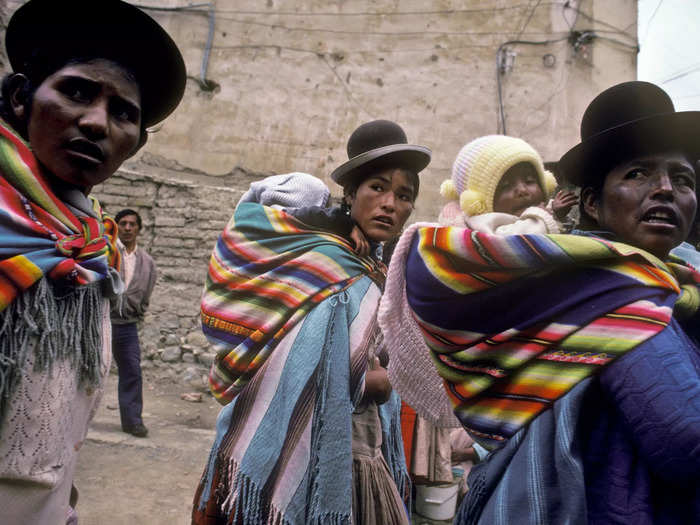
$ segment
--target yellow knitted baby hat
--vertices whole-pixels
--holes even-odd
[[[451,180],[444,181],[440,189],[441,194],[448,200],[459,200],[461,209],[469,216],[492,212],[495,192],[501,178],[511,167],[521,162],[528,162],[535,168],[540,184],[546,199],[552,194],[556,186],[556,181],[550,172],[545,171],[541,157],[528,143],[521,139],[502,135],[488,135],[476,139],[465,145],[458,154],[453,164]]]

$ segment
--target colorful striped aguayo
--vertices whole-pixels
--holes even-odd
[[[509,437],[583,379],[666,328],[681,291],[672,268],[642,250],[594,236],[572,235],[530,235],[494,236],[463,228],[430,226],[416,229],[406,261],[406,296],[461,423],[488,448]],[[697,294],[697,285],[682,288]]]
[[[67,280],[76,285],[83,285],[100,280],[108,274],[108,266],[119,267],[119,253],[116,247],[117,223],[104,215],[98,202],[93,198],[94,211],[100,219],[75,216],[64,203],[54,195],[27,144],[4,122],[0,121],[0,312],[9,306],[18,295],[46,276],[53,280]]]
[[[217,350],[217,357],[210,373],[210,387],[217,400],[224,404],[230,402],[250,380],[284,336],[313,308],[323,300],[345,289],[360,277],[368,275],[378,282],[383,282],[385,268],[369,258],[361,258],[354,254],[350,245],[341,237],[326,232],[314,231],[287,213],[255,203],[241,203],[219,239],[211,257],[201,307],[201,319],[204,333]]]

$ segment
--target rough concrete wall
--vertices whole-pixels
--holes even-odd
[[[435,219],[442,203],[437,193],[440,182],[448,177],[453,160],[461,145],[478,136],[499,131],[496,61],[497,50],[508,41],[548,42],[542,45],[516,43],[505,46],[506,64],[500,77],[507,133],[528,139],[547,160],[555,160],[578,140],[578,125],[586,105],[602,88],[635,77],[637,0],[492,0],[265,0],[212,0],[193,4],[204,7],[180,9],[192,3],[181,0],[150,0],[144,4],[162,9],[145,9],[169,31],[182,49],[190,77],[184,101],[154,135],[130,167],[152,173],[173,166],[170,176],[210,185],[227,185],[240,174],[303,171],[325,178],[337,196],[340,190],[327,178],[332,169],[346,160],[345,143],[355,126],[374,118],[390,118],[402,124],[412,142],[427,145],[433,150],[433,161],[424,173],[414,220]],[[20,5],[22,0],[6,0],[0,8],[0,18]],[[211,50],[206,52],[211,20],[214,28]],[[595,35],[592,41],[580,37],[581,33]],[[200,79],[206,61],[205,83]]]
[[[153,257],[158,269],[158,278],[147,315],[141,327],[141,341],[145,367],[162,368],[174,377],[178,375],[186,382],[198,387],[205,385],[203,378],[213,358],[199,327],[199,302],[211,251],[219,234],[226,224],[241,193],[238,189],[197,185],[143,174],[123,169],[92,192],[112,216],[125,207],[135,209],[142,216],[144,227],[139,242]]]
[[[354,127],[372,118],[393,118],[405,128],[411,141],[429,146],[434,151],[433,162],[425,172],[414,219],[435,219],[441,203],[437,192],[440,182],[449,175],[452,162],[461,145],[480,135],[498,132],[496,53],[500,45],[510,40],[553,41],[547,45],[512,44],[505,47],[510,60],[500,78],[508,133],[530,140],[546,160],[555,160],[578,140],[578,127],[585,105],[604,87],[636,77],[636,0],[567,0],[581,12],[565,7],[565,0],[544,3],[538,0],[356,0],[352,2],[337,0],[215,0],[215,29],[206,77],[220,86],[212,91],[203,90],[195,79],[190,80],[183,104],[152,139],[146,151],[213,176],[229,174],[237,167],[260,172],[305,171],[328,179],[329,172],[346,159],[345,144]],[[209,25],[207,9],[199,11],[150,12],[171,32],[182,47],[191,77],[200,76]],[[151,0],[150,5],[170,6],[184,2]],[[592,29],[595,40],[578,39],[579,33]]]

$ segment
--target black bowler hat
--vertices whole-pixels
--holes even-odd
[[[641,81],[632,81],[616,85],[600,93],[589,105],[584,114],[581,124],[581,142],[562,156],[558,166],[564,178],[577,186],[586,186],[603,178],[617,163],[628,160],[635,156],[652,154],[667,151],[678,151],[688,156],[691,163],[700,158],[700,111],[676,112],[671,99],[664,90],[653,84]]]
[[[412,145],[407,144],[406,134],[398,124],[387,120],[375,120],[361,125],[352,133],[347,144],[347,152],[349,160],[334,170],[330,177],[341,186],[345,186],[357,177],[365,176],[370,170],[388,168],[404,168],[417,174],[429,164],[431,157],[431,151],[424,146]]]
[[[112,60],[129,69],[135,76],[141,90],[142,122],[148,127],[160,122],[176,108],[184,94],[186,78],[185,64],[176,44],[159,24],[140,9],[121,0],[30,0],[15,11],[7,27],[5,42],[8,56],[14,73],[25,73],[32,70],[32,64],[43,61],[52,64],[60,64],[62,60],[89,58],[102,58]]]

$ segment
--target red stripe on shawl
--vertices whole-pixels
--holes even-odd
[[[656,333],[664,329],[667,323],[660,321],[628,318],[622,317],[618,317],[615,312],[612,317],[606,317],[598,319],[591,323],[589,326],[596,326],[609,327],[617,329],[629,329],[637,331]]]
[[[307,298],[306,296],[300,299],[296,299],[287,291],[283,289],[272,289],[260,286],[256,283],[249,281],[248,282],[241,284],[235,288],[236,291],[255,292],[255,295],[272,299],[278,299],[287,306],[295,308],[302,304]]]
[[[615,311],[615,314],[632,315],[668,323],[672,314],[671,309],[651,308],[640,305],[637,303],[631,303],[633,304],[623,306]]]
[[[475,340],[465,338],[457,340],[451,333],[451,339],[448,339],[438,333],[433,331],[419,322],[425,340],[429,347],[434,351],[440,353],[452,353],[460,351],[472,346]]]
[[[501,394],[508,394],[529,397],[534,397],[549,400],[553,400],[558,398],[572,386],[567,382],[562,383],[560,388],[548,382],[547,388],[540,383],[528,384],[504,382],[503,385],[496,384],[489,392],[490,396]],[[521,402],[519,400],[508,400],[513,401]],[[587,366],[581,363],[580,366]],[[536,403],[543,404],[541,401]],[[595,365],[589,365],[592,367]]]
[[[502,257],[502,249],[498,249],[502,244],[502,239],[496,236],[485,234],[482,232],[476,232],[480,244],[488,253],[491,260],[485,262],[487,266],[491,266],[491,261],[495,261],[500,267],[508,267],[511,263]],[[469,248],[473,257],[474,253],[478,254],[480,259],[484,260],[479,251],[475,246],[470,236]],[[505,282],[513,277],[512,276],[507,279],[504,278],[499,280],[499,282]]]
[[[477,291],[485,290],[492,286],[486,283],[481,280],[474,277],[469,273],[464,273],[456,271],[452,261],[443,251],[431,250],[431,257],[435,265],[441,267],[451,274],[449,279],[461,284],[465,288]]]
[[[490,412],[507,412],[534,413],[539,413],[550,404],[530,399],[490,398],[477,398],[474,403],[466,402],[464,406],[469,406],[478,402],[480,408]]]
[[[28,271],[23,264],[14,257],[13,258],[0,261],[0,270],[4,274],[4,278],[18,286],[21,289],[26,289],[35,283],[37,279],[36,273]]]
[[[54,280],[62,278],[66,276],[75,270],[76,262],[72,259],[64,259],[55,266],[49,273],[49,277]]]
[[[450,233],[454,233],[454,230],[447,228],[432,228],[432,236],[435,240],[435,245],[441,247],[449,247],[450,243]],[[481,252],[476,248],[476,244],[471,235],[471,230],[465,230],[462,232],[463,242],[473,254],[477,256],[475,262],[479,262],[485,265],[488,265],[488,261],[481,256]]]
[[[653,279],[659,283],[659,285],[673,290],[680,291],[677,282],[670,275],[670,274],[654,266],[648,265],[643,265],[631,260],[628,263],[636,272],[650,274]]]
[[[3,275],[0,275],[0,305],[8,305],[16,298],[18,294],[18,290],[12,281]]]
[[[24,203],[21,199],[17,190],[4,179],[0,177],[0,192],[2,195],[3,206],[12,216],[12,220],[16,223],[21,224],[23,228],[28,228],[40,235],[45,235],[47,230],[53,233],[58,237],[63,235],[70,230],[56,219],[41,208],[30,201],[29,204],[38,221],[42,223],[43,227],[38,224],[29,218],[26,214]],[[63,231],[57,230],[55,226],[56,224],[60,225]]]
[[[451,241],[450,233],[454,228],[427,228],[433,235],[427,234],[422,238],[426,241],[422,244],[422,248],[428,250],[436,266],[443,268],[450,273],[450,278],[463,285],[477,291],[483,290],[493,286],[484,282],[483,279],[492,281],[498,285],[513,279],[512,273],[496,269],[483,271],[479,269],[479,274],[482,279],[475,278],[470,271],[476,271],[479,262],[488,267],[492,267],[492,262],[482,257],[480,249],[469,234],[470,230],[465,230],[462,236],[470,252],[470,257],[477,260],[470,265],[471,269],[461,268],[455,264],[455,259],[449,256]],[[489,246],[488,238],[476,232],[480,245]],[[490,257],[495,260],[500,258],[494,256],[488,249]]]
[[[249,242],[245,241],[231,243],[224,235],[224,241],[229,250],[243,259],[259,264],[265,265],[265,259],[260,259],[258,255],[255,251],[245,249]],[[333,282],[338,280],[338,275],[321,267],[295,258],[291,263],[295,267],[304,270],[325,280]],[[226,288],[234,289],[241,285],[237,281],[233,281],[233,286]],[[279,254],[274,253],[271,258],[278,258]],[[257,243],[250,243],[251,246]],[[221,259],[217,257],[217,260]]]

